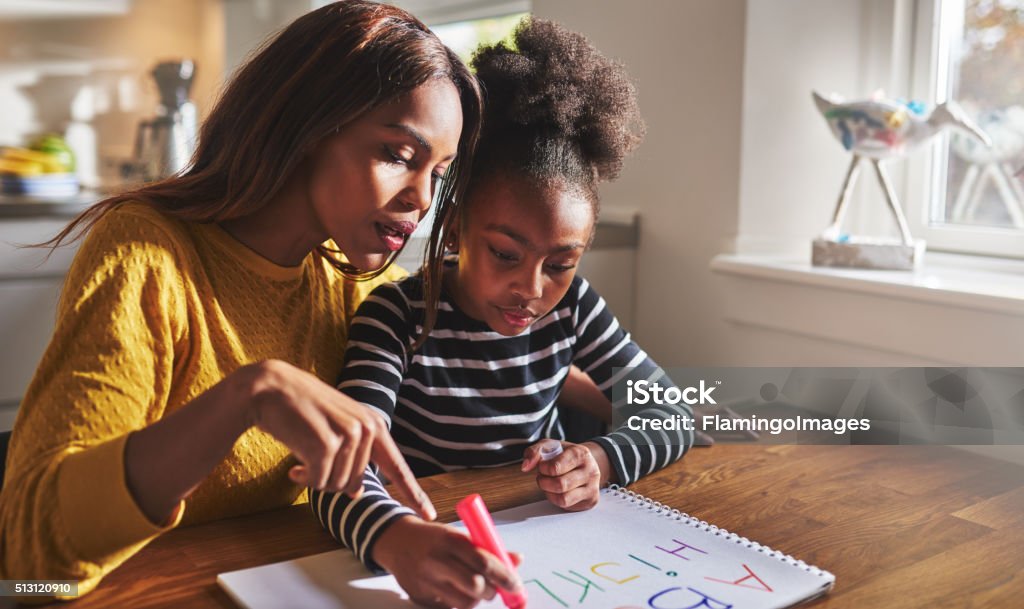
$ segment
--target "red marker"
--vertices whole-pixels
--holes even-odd
[[[456,507],[457,513],[468,529],[471,539],[475,545],[495,555],[510,570],[514,571],[515,567],[496,531],[492,518],[479,494],[472,494],[459,502]],[[526,592],[513,593],[500,588],[497,590],[508,609],[523,609],[526,605]]]

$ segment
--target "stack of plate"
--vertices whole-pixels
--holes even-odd
[[[17,176],[9,174],[0,175],[0,192],[6,195],[13,195],[44,199],[61,198],[75,196],[79,191],[80,185],[76,175],[72,173],[55,173],[30,176]]]

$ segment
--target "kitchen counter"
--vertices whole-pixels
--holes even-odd
[[[74,197],[65,197],[50,199],[43,199],[34,197],[11,195],[0,195],[0,220],[38,218],[73,218],[106,195],[95,191],[83,191]]]

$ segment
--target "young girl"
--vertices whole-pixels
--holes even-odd
[[[610,399],[613,382],[625,381],[623,369],[669,386],[658,367],[630,338],[586,280],[575,275],[576,266],[592,238],[598,211],[597,183],[617,177],[624,156],[637,142],[640,123],[633,89],[621,68],[599,54],[583,37],[551,23],[530,18],[518,26],[511,46],[500,44],[478,50],[473,62],[486,95],[483,130],[464,203],[446,227],[446,246],[459,256],[445,265],[436,325],[421,337],[424,301],[420,275],[374,289],[354,317],[339,389],[383,416],[414,473],[426,475],[468,467],[490,467],[522,462],[524,471],[537,470],[537,483],[552,503],[571,511],[595,506],[601,486],[609,482],[625,485],[680,458],[692,443],[691,432],[652,435],[622,427],[580,445],[562,441],[562,455],[540,463],[538,441],[545,438],[565,439],[555,402],[572,364],[580,367]],[[370,567],[390,570],[414,600],[430,605],[464,607],[492,594],[494,586],[515,589],[519,582],[454,529],[422,520],[388,496],[377,477],[368,471],[360,499],[313,492],[310,503],[325,527]],[[642,414],[663,417],[679,412],[654,408]]]

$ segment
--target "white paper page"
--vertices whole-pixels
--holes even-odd
[[[544,501],[495,513],[494,518],[507,548],[525,555],[519,571],[528,592],[530,609],[633,607],[668,609],[703,607],[710,609],[769,609],[787,607],[824,592],[834,580],[831,576],[788,564],[767,552],[747,547],[749,542],[720,534],[715,534],[652,511],[641,501],[632,502],[621,494],[604,492],[598,507],[583,513],[565,513]],[[306,558],[222,575],[217,581],[246,609],[272,609],[299,606],[315,609],[369,607],[411,607],[392,576],[370,578],[347,549]],[[499,597],[481,607],[503,608]]]

